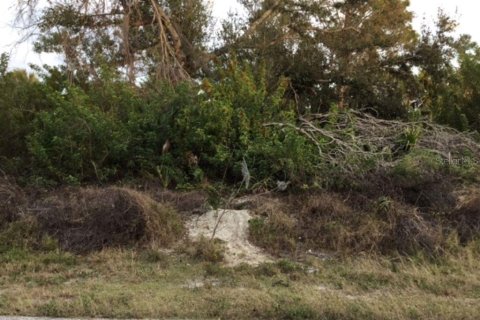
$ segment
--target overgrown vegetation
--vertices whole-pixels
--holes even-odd
[[[308,253],[330,254],[343,256],[362,253],[395,255],[400,254],[414,255],[420,253],[433,258],[437,258],[445,253],[453,245],[451,237],[459,237],[451,222],[437,217],[430,216],[418,211],[416,207],[404,205],[387,196],[374,200],[363,198],[361,194],[352,194],[350,199],[343,200],[339,194],[327,193],[315,193],[298,198],[284,199],[275,206],[269,205],[260,207],[256,211],[260,216],[250,222],[250,235],[253,242],[270,252],[277,255],[286,254],[291,257]]]
[[[448,238],[453,234],[466,244],[477,239],[476,228],[468,229],[462,220],[476,221],[476,212],[455,215],[461,203],[456,194],[466,188],[475,188],[478,182],[480,147],[475,133],[458,131],[432,122],[416,113],[403,120],[386,120],[355,110],[333,105],[328,113],[304,113],[299,108],[299,102],[287,98],[291,80],[283,77],[272,83],[266,64],[248,62],[234,57],[214,69],[214,76],[199,83],[166,84],[150,78],[140,85],[134,85],[123,80],[118,70],[103,65],[98,80],[70,82],[62,68],[43,68],[37,76],[15,71],[3,71],[0,85],[24,92],[21,101],[10,101],[11,96],[5,95],[2,110],[8,120],[2,145],[2,169],[6,177],[14,177],[23,186],[57,188],[65,185],[108,184],[124,181],[157,183],[164,188],[203,188],[209,195],[221,196],[216,187],[222,182],[224,191],[237,184],[241,186],[240,192],[283,191],[313,194],[301,203],[289,202],[284,210],[273,207],[256,208],[260,215],[251,222],[252,240],[276,254],[286,253],[295,255],[299,246],[336,251],[414,254],[419,250],[435,256],[446,250]],[[154,201],[132,191],[112,188],[65,189],[29,207],[20,187],[6,183],[1,195],[5,197],[2,224],[8,224],[29,209],[42,208],[35,217],[40,226],[55,236],[62,248],[76,251],[101,249],[105,246],[130,245],[142,242],[142,236],[166,245],[181,237],[182,227],[179,219],[168,207],[154,208]],[[217,262],[217,251],[213,248],[197,255]],[[111,206],[116,214],[107,215]],[[102,193],[108,200],[97,199]],[[118,209],[126,216],[118,216]],[[124,225],[111,222],[121,220]]]
[[[8,69],[8,55],[0,56],[0,313],[58,316],[283,318],[296,319],[474,318],[478,313],[478,273],[480,225],[480,167],[479,118],[480,48],[467,36],[454,37],[455,22],[440,12],[435,31],[425,27],[420,35],[412,29],[408,1],[241,1],[247,13],[244,19],[234,16],[224,22],[216,43],[209,38],[208,25],[213,22],[204,0],[105,1],[101,0],[50,1],[44,11],[38,11],[37,1],[19,0],[18,13],[28,31],[41,31],[34,48],[39,52],[56,52],[65,56],[64,66],[32,66],[32,72]],[[226,246],[212,237],[190,242],[183,221],[190,215],[236,205],[248,207],[255,216],[249,221],[250,241],[283,261],[252,267],[224,268]]]
[[[449,131],[434,130],[431,120],[463,130],[478,130],[475,102],[479,99],[475,85],[480,77],[478,47],[468,36],[454,37],[456,22],[440,12],[435,31],[426,28],[418,35],[411,27],[411,15],[406,1],[348,1],[336,4],[320,1],[306,4],[298,0],[243,2],[248,19],[233,18],[224,22],[217,47],[208,46],[208,28],[212,20],[207,5],[201,1],[133,1],[130,7],[121,1],[110,1],[108,6],[96,0],[76,0],[70,4],[54,1],[38,15],[36,1],[18,1],[18,13],[28,30],[38,28],[43,34],[36,39],[36,51],[58,52],[65,56],[65,66],[35,68],[36,74],[8,70],[8,56],[3,54],[0,63],[1,169],[23,183],[49,186],[61,184],[110,183],[126,179],[159,179],[164,187],[186,187],[208,181],[239,182],[244,158],[258,187],[274,188],[277,180],[290,182],[297,186],[345,184],[340,172],[351,168],[349,174],[364,173],[389,156],[396,158],[406,155],[418,145],[437,151]],[[455,159],[476,159],[470,145],[463,155],[458,149],[452,150],[455,138],[450,136],[451,144],[442,148],[442,160],[447,160],[449,151]],[[412,121],[416,124],[374,122],[368,114],[375,114],[378,118]],[[390,143],[384,145],[374,138],[378,133]],[[432,142],[438,132],[441,137],[435,146]],[[332,177],[332,182],[317,177]]]

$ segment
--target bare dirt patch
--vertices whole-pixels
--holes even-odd
[[[214,238],[224,241],[227,249],[225,256],[225,260],[228,265],[232,266],[244,263],[252,265],[257,265],[261,263],[271,261],[271,258],[261,249],[253,245],[249,241],[249,222],[252,217],[248,210],[226,210],[221,209],[210,211],[200,216],[194,216],[187,222],[187,226],[189,235],[194,240],[202,237],[211,238],[214,234]]]

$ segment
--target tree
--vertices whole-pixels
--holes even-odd
[[[18,70],[7,72],[8,62],[8,58],[4,54],[0,67],[0,163],[2,168],[16,166],[12,163],[7,163],[9,158],[13,162],[22,162],[27,160],[27,150],[25,138],[31,128],[33,120],[38,112],[50,109],[51,102],[47,93],[47,88],[41,83],[37,77],[22,70]]]
[[[426,107],[434,121],[448,125],[461,130],[480,130],[480,49],[476,43],[471,40],[470,36],[463,36],[455,40],[450,48],[455,58],[444,64],[444,68],[441,73],[442,77],[435,73],[423,71],[421,75],[425,88],[425,100],[427,103]]]
[[[330,72],[334,81],[335,95],[340,108],[349,107],[359,109],[374,109],[381,117],[398,117],[406,112],[405,103],[411,94],[411,89],[408,84],[414,82],[409,54],[415,45],[415,33],[411,26],[412,15],[407,9],[410,2],[399,0],[390,0],[366,1],[352,0],[334,4],[333,16],[330,20],[329,27],[326,31],[319,34],[318,38],[330,51],[329,60],[334,62]]]
[[[18,0],[18,20],[32,34],[39,32],[35,47],[37,51],[62,53],[64,56],[71,78],[84,75],[96,78],[101,65],[113,66],[126,73],[130,81],[134,82],[139,75],[149,74],[171,82],[177,82],[187,79],[197,71],[196,53],[204,47],[210,15],[209,9],[202,0],[77,0],[69,1],[57,0],[49,1],[49,5],[40,12],[39,0]]]
[[[8,69],[9,63],[9,55],[5,53],[2,53],[0,56],[0,78],[2,78],[5,76]]]
[[[419,71],[418,77],[419,81],[419,103],[422,111],[430,116],[431,120],[454,127],[461,130],[469,129],[469,121],[465,112],[465,91],[470,85],[463,80],[467,67],[472,56],[468,54],[473,45],[468,37],[454,38],[454,32],[458,24],[443,12],[439,11],[436,25],[434,30],[424,27],[415,52],[415,64]],[[460,69],[454,65],[456,60],[460,65]]]
[[[454,123],[459,129],[464,116],[460,116],[462,89],[451,91],[455,82],[460,87],[468,72],[464,68],[460,76],[451,61],[461,56],[458,42],[450,34],[456,25],[447,15],[441,15],[435,32],[425,29],[420,37],[411,27],[412,15],[408,10],[409,0],[239,0],[247,12],[246,18],[232,17],[223,23],[220,45],[212,48],[207,28],[212,22],[207,3],[201,0],[51,0],[46,8],[40,11],[37,0],[19,0],[19,15],[26,26],[39,29],[36,50],[58,52],[64,54],[69,80],[84,84],[94,79],[101,81],[102,73],[109,72],[125,75],[134,84],[140,76],[175,84],[185,80],[202,78],[219,79],[223,76],[216,73],[215,63],[226,66],[233,57],[256,68],[266,64],[268,88],[274,87],[283,76],[291,80],[286,96],[296,103],[299,114],[329,110],[335,103],[340,109],[349,108],[372,110],[377,115],[387,118],[405,117],[412,104],[423,104],[439,122]],[[465,66],[474,58],[469,54],[463,54]]]
[[[314,111],[325,110],[333,103],[338,103],[339,107],[372,108],[386,116],[395,116],[404,111],[404,104],[413,90],[408,83],[413,83],[412,62],[409,55],[416,45],[416,34],[411,26],[412,15],[407,9],[410,2],[402,0],[387,0],[309,1],[299,0],[277,1],[260,1],[244,0],[249,16],[242,29],[250,31],[235,37],[235,22],[225,25],[223,34],[225,41],[238,51],[239,55],[251,60],[263,59],[269,61],[272,78],[287,76],[292,80],[292,89],[290,95],[298,97],[302,108],[311,107]],[[269,16],[264,23],[252,30],[251,26],[262,17]]]
[[[459,54],[459,58],[460,66],[458,72],[461,85],[461,91],[459,95],[461,99],[461,114],[468,122],[469,129],[474,129],[480,132],[480,47],[467,36],[458,41],[467,44],[463,46]]]

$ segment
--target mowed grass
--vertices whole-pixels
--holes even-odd
[[[453,256],[430,262],[422,257],[410,258],[361,257],[323,261],[312,257],[301,263],[286,261],[252,267],[244,265],[232,268],[193,259],[187,255],[175,252],[112,250],[81,256],[56,251],[48,253],[31,253],[19,250],[8,251],[0,255],[0,314],[7,315],[69,317],[162,318],[198,318],[249,319],[255,318],[276,319],[478,319],[480,315],[480,258],[468,248]]]

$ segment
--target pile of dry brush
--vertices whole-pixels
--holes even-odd
[[[171,245],[183,236],[185,231],[182,219],[174,207],[166,203],[157,202],[146,194],[126,188],[109,187],[105,188],[68,188],[57,190],[38,196],[28,197],[23,190],[7,179],[1,179],[0,184],[0,231],[5,231],[6,237],[30,237],[27,244],[31,247],[41,247],[41,242],[47,237],[55,240],[62,249],[79,253],[84,253],[109,247],[131,247],[136,246],[163,247]],[[23,245],[25,241],[18,239],[4,239],[14,243]]]
[[[392,120],[383,120],[363,112],[350,110],[334,113],[316,114],[306,117],[301,117],[296,125],[285,123],[268,123],[264,125],[283,128],[288,127],[292,128],[304,136],[317,146],[319,154],[319,162],[333,164],[342,168],[345,173],[356,174],[362,171],[357,164],[363,165],[364,161],[373,160],[377,168],[390,168],[399,156],[415,148],[425,149],[441,157],[446,163],[450,163],[467,155],[473,159],[480,159],[480,145],[477,141],[478,137],[470,133],[463,133],[453,129],[424,120],[413,121],[409,122]]]
[[[368,114],[355,111],[346,111],[335,113],[311,115],[307,118],[300,118],[297,124],[271,123],[265,125],[293,129],[309,139],[318,149],[319,170],[325,169],[325,164],[340,170],[340,177],[347,181],[346,185],[332,187],[328,190],[272,199],[260,199],[252,208],[257,214],[258,220],[252,223],[252,240],[273,253],[294,252],[301,250],[328,250],[347,253],[360,252],[388,253],[397,252],[411,254],[420,250],[433,255],[445,252],[452,243],[465,244],[480,238],[480,172],[477,159],[480,159],[480,145],[475,134],[459,132],[453,129],[422,120],[407,122],[379,119]]]
[[[378,253],[383,254],[414,254],[422,252],[430,256],[439,256],[458,246],[466,245],[480,238],[480,192],[476,190],[463,199],[459,198],[456,206],[446,215],[430,214],[420,211],[417,207],[388,198],[369,199],[360,194],[347,195],[330,192],[317,192],[300,196],[294,195],[278,198],[261,198],[252,208],[256,217],[251,223],[251,231],[250,235],[252,242],[275,255],[296,255],[307,252],[326,252],[340,254]]]

